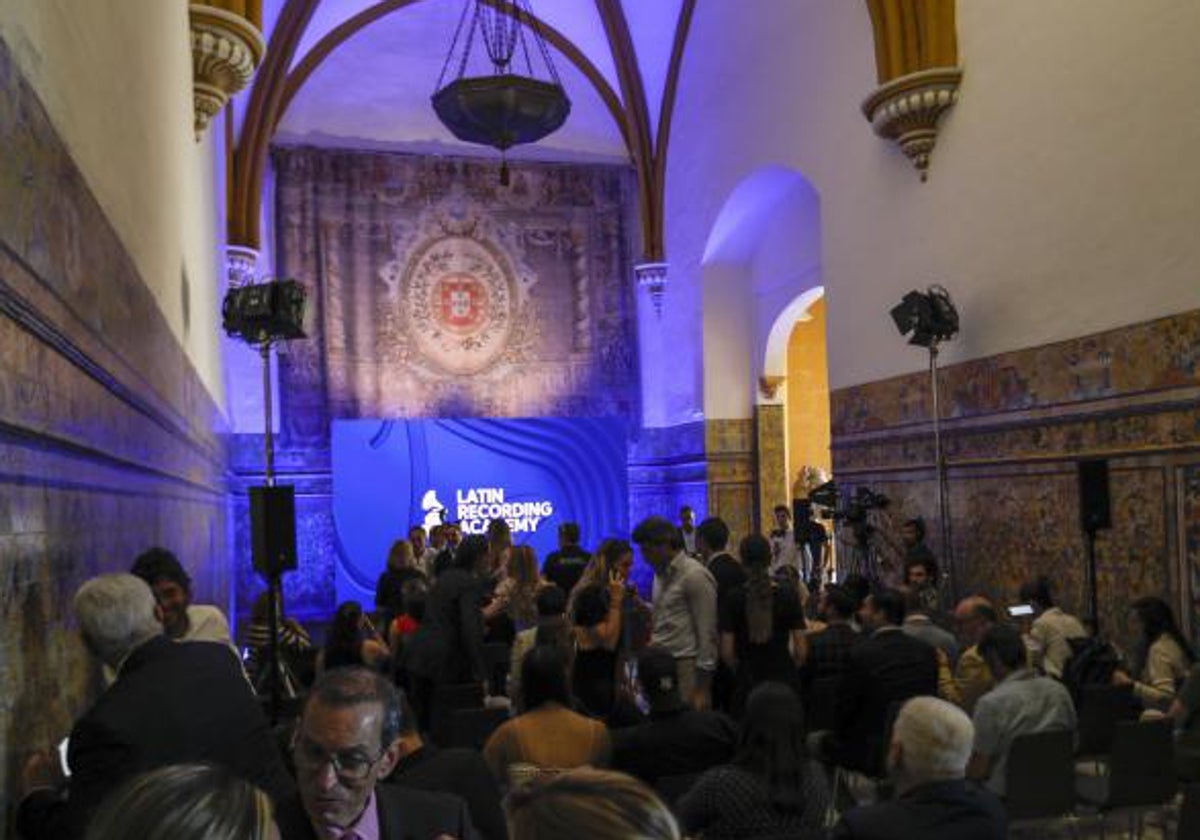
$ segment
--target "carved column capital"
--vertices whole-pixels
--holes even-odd
[[[775,400],[779,390],[787,378],[782,375],[761,375],[758,381],[759,391],[763,398],[769,401]]]
[[[667,286],[669,265],[664,262],[650,262],[634,266],[634,273],[639,289],[645,289],[648,293],[652,302],[657,317],[661,317],[662,301]]]
[[[189,9],[193,66],[193,81],[196,135],[199,140],[210,121],[225,105],[231,97],[249,83],[265,52],[266,46],[262,33],[251,23],[240,15],[202,3],[191,3]]]
[[[938,122],[942,114],[957,101],[962,69],[958,67],[942,67],[919,71],[895,78],[879,87],[864,100],[862,110],[879,136],[896,142],[918,171],[922,181],[926,180],[930,155],[936,143]]]

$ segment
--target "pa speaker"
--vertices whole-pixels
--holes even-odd
[[[1081,524],[1084,531],[1089,532],[1111,528],[1111,520],[1108,469],[1108,462],[1103,460],[1078,461],[1079,496]]]
[[[295,528],[294,488],[290,486],[259,486],[250,488],[250,502],[252,549],[252,559],[255,570],[269,578],[297,568]]]

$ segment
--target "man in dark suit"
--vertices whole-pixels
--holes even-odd
[[[836,840],[909,840],[913,838],[938,838],[942,840],[1002,840],[1006,835],[1006,815],[998,797],[964,778],[974,739],[972,720],[954,705],[933,697],[917,697],[905,703],[895,721],[887,760],[889,775],[895,785],[896,799],[882,804],[852,809],[844,814],[834,833]]]
[[[478,838],[463,801],[455,796],[375,783],[391,774],[400,757],[401,710],[396,687],[376,673],[360,666],[329,670],[312,686],[291,744],[300,794],[280,804],[275,815],[282,840],[322,840],[333,837],[354,837],[363,840],[428,840],[435,837],[474,840]]]
[[[116,671],[116,680],[72,729],[68,748],[69,782],[50,786],[45,757],[39,757],[26,766],[25,787],[41,786],[23,799],[18,812],[19,830],[27,840],[71,840],[82,835],[94,811],[110,791],[135,774],[170,764],[202,762],[220,765],[251,782],[279,801],[294,790],[266,721],[237,660],[226,645],[210,642],[177,643],[163,635],[162,613],[149,586],[137,576],[124,574],[99,576],[82,585],[74,598],[74,610],[87,648],[103,663]]]
[[[718,517],[708,517],[696,528],[695,537],[696,547],[704,564],[716,582],[717,596],[717,616],[724,615],[729,595],[746,581],[747,575],[740,561],[727,551],[730,532],[726,523]],[[718,662],[712,688],[713,707],[722,711],[730,711],[736,680],[731,670],[722,662]]]
[[[823,739],[819,746],[820,754],[837,765],[875,777],[882,776],[885,743],[891,717],[905,700],[922,695],[937,695],[938,669],[936,653],[932,646],[900,631],[905,609],[903,595],[895,590],[881,590],[868,596],[859,614],[868,636],[852,649],[847,669],[838,686],[836,724],[831,738]]]
[[[456,748],[442,749],[426,742],[419,730],[416,719],[406,699],[401,694],[401,733],[399,739],[399,759],[392,773],[383,781],[406,788],[447,793],[460,797],[466,802],[471,819],[484,840],[507,840],[508,835],[499,786],[479,750]]]

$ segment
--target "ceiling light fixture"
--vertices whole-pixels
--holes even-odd
[[[508,185],[508,170],[505,152],[514,145],[537,142],[560,128],[569,114],[571,105],[561,83],[545,41],[532,25],[533,17],[528,0],[467,0],[432,98],[433,107],[440,121],[461,141],[498,148],[502,156],[500,183]],[[492,70],[491,75],[466,76],[468,64],[476,38],[481,41]],[[536,51],[545,66],[548,82],[535,77],[531,52],[525,33],[526,28],[531,29]],[[457,58],[457,72],[453,80],[444,85],[448,69]],[[515,64],[523,57],[527,76],[515,73]]]

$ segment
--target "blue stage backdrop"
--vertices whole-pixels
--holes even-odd
[[[333,509],[338,552],[334,573],[338,603],[354,598],[369,608],[392,541],[405,535],[410,523],[436,524],[443,510],[447,519],[461,522],[465,532],[483,534],[490,519],[500,517],[509,520],[515,543],[533,545],[540,562],[557,547],[557,526],[566,520],[580,523],[585,545],[593,549],[604,537],[629,535],[625,420],[605,418],[346,420],[332,423]]]

